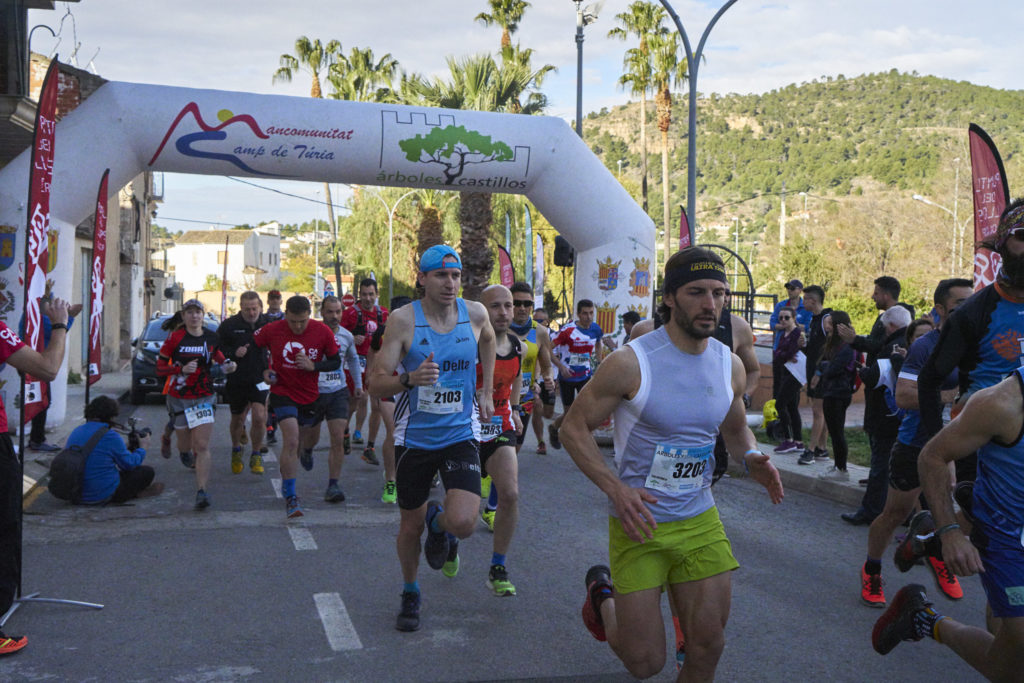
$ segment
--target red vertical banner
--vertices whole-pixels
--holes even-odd
[[[228,280],[227,276],[228,266],[228,253],[230,241],[230,237],[226,237],[224,255],[224,263],[222,281],[221,321],[227,318],[227,288]]]
[[[50,224],[50,194],[53,172],[58,74],[58,61],[53,59],[48,69],[40,92],[30,166],[24,276],[24,339],[28,346],[40,352],[45,349],[45,345],[39,299],[46,294],[46,271],[49,259],[48,248],[48,231]],[[25,373],[23,381],[24,397],[22,424],[26,423],[47,407],[49,400],[46,384]]]
[[[681,250],[691,246],[690,230],[687,217],[683,206],[680,206],[679,237],[679,250]],[[666,261],[669,255],[666,255]]]
[[[972,123],[969,127],[969,139],[972,174],[975,252],[974,261],[974,287],[978,290],[994,282],[999,270],[1000,258],[998,254],[984,247],[980,247],[978,243],[994,241],[1000,217],[1009,201],[1008,183],[1002,161],[994,142],[983,129]]]
[[[500,283],[507,287],[511,287],[515,280],[515,275],[514,268],[510,254],[504,247],[498,246],[499,269]]]
[[[102,177],[97,196],[95,216],[90,284],[90,301],[88,363],[88,385],[92,385],[101,378],[101,340],[105,265],[107,236],[107,209],[109,169],[106,169]]]

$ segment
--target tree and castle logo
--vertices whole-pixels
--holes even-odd
[[[524,190],[527,185],[531,150],[530,146],[514,145],[482,132],[457,123],[453,114],[436,114],[433,118],[425,112],[400,112],[396,110],[381,111],[382,121],[381,146],[379,166],[381,170],[376,179],[377,184],[422,184],[464,191]],[[485,175],[475,169],[486,165]]]

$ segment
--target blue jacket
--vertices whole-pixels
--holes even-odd
[[[120,483],[120,471],[133,469],[142,464],[146,454],[144,449],[140,448],[134,451],[129,451],[120,435],[112,430],[103,435],[87,459],[84,473],[81,503],[97,503],[105,501],[111,497]],[[106,424],[98,421],[89,421],[73,430],[67,439],[65,447],[76,446],[84,447],[90,438]]]

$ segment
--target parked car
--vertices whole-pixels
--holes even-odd
[[[156,361],[159,350],[170,333],[161,326],[172,316],[168,315],[157,315],[147,322],[142,334],[131,341],[135,351],[132,361],[132,378],[130,398],[132,404],[143,404],[148,393],[161,392],[165,379],[156,375]],[[204,320],[204,328],[216,331],[220,324],[218,318],[208,314]],[[219,403],[224,387],[224,378],[213,381]]]

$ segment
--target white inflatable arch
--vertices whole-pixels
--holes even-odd
[[[614,336],[621,334],[620,315],[633,307],[645,312],[650,303],[650,265],[653,260],[655,238],[653,222],[562,119],[553,118],[438,109],[113,82],[106,83],[57,125],[50,226],[68,235],[94,211],[95,192],[104,169],[110,168],[110,188],[115,192],[142,171],[156,171],[523,194],[578,251],[574,298],[594,300],[601,325]],[[23,244],[29,156],[27,151],[0,170],[0,224],[20,227],[19,246]],[[54,387],[50,424],[64,420],[66,363]],[[51,274],[58,297],[71,292],[72,268],[62,268]],[[59,239],[58,262],[72,264],[74,239]],[[21,287],[11,284],[18,301],[5,320],[15,326],[21,313]],[[9,387],[17,386],[16,374],[4,371]],[[23,263],[23,245],[15,255],[20,273]],[[10,411],[14,392],[5,391]]]

